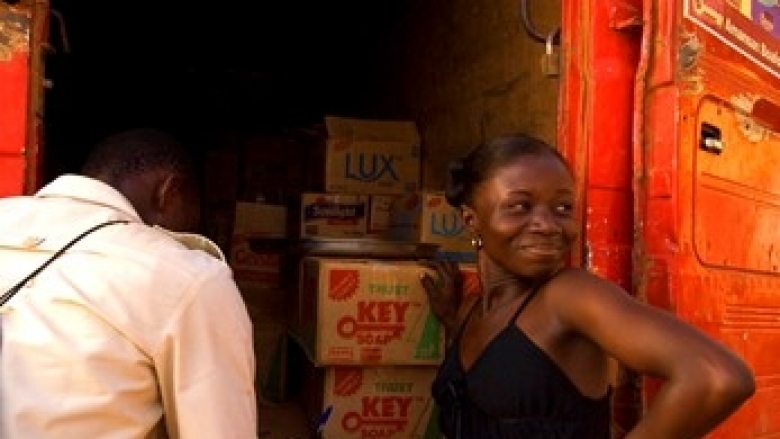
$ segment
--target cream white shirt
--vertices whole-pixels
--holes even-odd
[[[129,202],[116,190],[98,181],[78,176],[61,176],[34,196],[0,199],[0,293],[5,292],[78,234],[101,222],[120,218],[131,223],[108,226],[91,234],[42,272],[0,310],[0,439],[147,439],[168,437],[186,439],[240,439],[257,437],[257,418],[254,388],[254,359],[250,319],[228,267],[205,241],[179,236],[143,224]],[[215,254],[193,250],[195,240]]]

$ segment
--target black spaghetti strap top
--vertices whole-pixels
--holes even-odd
[[[610,439],[610,391],[599,400],[584,396],[553,360],[518,328],[515,321],[538,291],[538,286],[524,300],[505,327],[488,345],[469,370],[465,371],[461,362],[460,345],[464,329],[480,299],[474,304],[449,347],[432,387],[433,395],[439,409],[439,423],[447,439]]]

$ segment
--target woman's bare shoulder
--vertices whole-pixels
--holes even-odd
[[[548,289],[554,290],[559,293],[572,292],[571,290],[575,290],[575,292],[588,292],[595,291],[609,294],[622,293],[626,293],[626,291],[616,283],[610,280],[595,274],[585,269],[577,267],[566,268],[557,273],[547,284]]]
[[[553,308],[563,313],[579,312],[587,310],[596,311],[599,307],[603,310],[633,308],[637,305],[636,300],[624,289],[616,283],[581,268],[566,268],[560,272],[544,286],[545,301]]]

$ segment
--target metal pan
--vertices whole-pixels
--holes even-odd
[[[341,257],[354,258],[393,259],[433,259],[440,245],[425,243],[390,241],[371,239],[347,239],[325,238],[313,238],[300,240],[292,245],[293,252],[303,256]]]

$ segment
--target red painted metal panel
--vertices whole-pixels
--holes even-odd
[[[0,196],[18,195],[24,193],[26,163],[24,155],[27,131],[29,75],[30,12],[20,8],[13,8],[0,1]]]
[[[780,56],[780,39],[751,21],[751,9],[763,3],[749,0],[660,0],[647,3],[646,16],[653,18],[645,32],[647,44],[639,77],[637,114],[641,115],[635,130],[636,219],[639,233],[636,245],[636,292],[650,303],[669,310],[726,343],[746,358],[757,374],[758,394],[714,433],[709,438],[739,439],[780,436],[780,364],[776,360],[780,347],[780,234],[776,232],[780,219],[780,178],[776,177],[780,161],[780,133],[774,121],[780,111]],[[657,384],[649,381],[645,385],[645,400],[652,398]]]
[[[45,91],[44,87],[45,77],[45,53],[49,37],[50,2],[46,0],[36,0],[31,6],[32,23],[30,33],[29,94],[27,114],[26,164],[25,193],[35,193],[43,184],[44,136],[44,103]]]
[[[640,20],[642,3],[638,0],[601,0],[594,2],[568,0],[563,2],[562,26],[563,68],[561,97],[559,146],[574,167],[581,199],[583,224],[581,246],[575,255],[575,264],[583,264],[596,273],[612,280],[631,292],[633,228],[632,160],[632,131],[634,100],[634,85],[641,44]],[[640,409],[634,376],[623,370],[615,392],[614,407],[614,424],[618,433],[629,429],[635,422]]]
[[[675,219],[679,217],[673,194],[677,191],[676,180],[679,164],[675,154],[678,149],[678,112],[679,106],[678,89],[674,87],[676,75],[676,60],[672,36],[677,34],[679,25],[677,12],[679,0],[644,1],[643,14],[645,21],[640,66],[637,76],[634,133],[635,228],[637,233],[634,245],[634,286],[637,296],[650,304],[675,312],[674,298],[669,292],[679,290],[671,284],[670,271],[675,264],[672,259],[679,254],[679,240],[675,228]],[[659,382],[645,377],[643,384],[643,404],[648,404],[657,389]],[[664,42],[662,35],[669,39]]]

